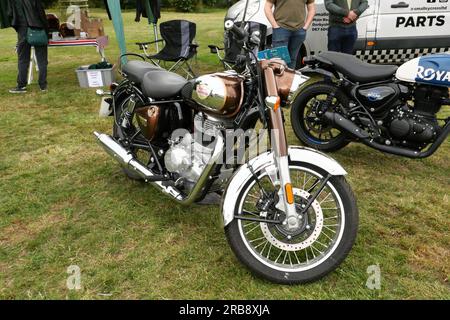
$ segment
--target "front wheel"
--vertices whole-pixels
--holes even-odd
[[[259,181],[253,176],[249,177],[241,191],[236,197],[235,210],[235,219],[226,226],[226,236],[233,251],[240,261],[256,274],[273,282],[285,284],[293,284],[310,282],[320,279],[338,267],[348,254],[352,247],[356,237],[358,225],[358,211],[355,198],[351,189],[343,176],[334,176],[329,181],[306,213],[298,216],[299,221],[297,230],[288,229],[284,224],[274,224],[241,219],[236,216],[270,220],[283,220],[284,213],[272,204],[277,203],[277,192],[265,170],[255,173]],[[299,162],[294,162],[289,165],[296,205],[299,213],[302,207],[327,175],[323,170],[310,164]]]
[[[301,92],[294,102],[291,111],[291,124],[295,134],[300,141],[305,145],[324,152],[331,152],[336,151],[346,146],[349,142],[347,135],[329,124],[324,122],[318,114],[318,110],[323,107],[330,94],[334,93],[335,95],[331,102],[330,108],[336,111],[341,111],[341,108],[348,105],[349,101],[345,94],[334,86],[329,84],[322,83],[311,85]]]

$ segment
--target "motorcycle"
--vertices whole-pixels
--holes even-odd
[[[450,54],[435,54],[414,59],[399,67],[390,65],[376,65],[365,63],[350,55],[333,52],[324,52],[318,55],[304,59],[306,66],[300,71],[314,80],[296,98],[292,105],[291,116],[292,127],[298,139],[308,146],[326,152],[331,152],[343,148],[352,141],[359,142],[383,152],[411,158],[425,158],[431,156],[447,138],[450,128],[450,118],[438,119],[437,114],[444,105],[450,105],[449,93],[450,83]]]
[[[122,167],[127,176],[151,184],[177,202],[184,205],[200,203],[212,195],[220,196],[224,228],[229,245],[239,260],[257,275],[276,283],[291,284],[310,282],[321,278],[336,268],[347,256],[355,241],[358,224],[358,211],[355,198],[345,178],[346,172],[335,160],[315,150],[301,147],[289,147],[286,139],[283,116],[283,106],[289,103],[299,92],[301,86],[308,78],[293,70],[288,69],[283,61],[277,59],[258,61],[252,52],[260,41],[258,32],[248,33],[243,23],[240,28],[229,19],[225,24],[226,30],[244,42],[244,48],[236,71],[208,74],[189,81],[178,75],[156,67],[144,61],[132,60],[122,67],[123,81],[112,86],[112,90],[102,102],[111,108],[114,121],[112,135],[94,132],[98,142]],[[238,162],[237,143],[227,141],[237,131],[246,132],[256,127],[259,120],[270,132],[270,149]],[[244,138],[246,149],[250,144],[249,139]]]

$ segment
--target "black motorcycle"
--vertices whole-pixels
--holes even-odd
[[[306,66],[300,71],[311,78],[310,83],[301,91],[292,104],[291,121],[296,136],[307,146],[326,152],[339,150],[352,141],[361,142],[380,151],[410,158],[424,158],[432,155],[445,140],[450,130],[450,118],[438,119],[437,114],[443,105],[450,104],[449,94],[450,80],[450,54],[432,55],[412,60],[399,67],[390,65],[376,65],[365,63],[350,55],[333,52],[325,52],[304,60]]]

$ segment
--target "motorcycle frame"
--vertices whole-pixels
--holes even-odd
[[[185,195],[174,186],[168,184],[169,177],[163,176],[154,175],[150,170],[144,170],[140,166],[140,170],[145,172],[143,178],[145,182],[150,182],[160,190],[169,195],[178,202],[184,205],[189,205],[195,202],[204,194],[206,185],[211,179],[211,175],[217,166],[217,162],[223,154],[224,150],[224,140],[222,136],[218,134],[211,158],[209,162],[203,171],[195,185],[189,194]],[[154,105],[169,104],[184,101],[181,99],[154,101],[152,99],[145,97],[139,88],[134,83],[127,79],[121,83],[112,94],[114,103],[113,107],[115,113],[115,100],[118,95],[123,92],[131,92],[137,96],[145,106],[146,103]],[[148,150],[149,152],[154,153],[153,148],[145,145],[135,144],[130,141],[130,146]],[[136,160],[134,164],[127,162],[121,164],[124,166],[136,170],[135,166],[144,165]],[[94,133],[99,141],[101,137]],[[114,143],[104,138],[105,142]],[[114,121],[116,121],[116,117],[114,114]],[[156,158],[156,153],[152,155]],[[105,148],[107,152],[109,151]]]
[[[208,184],[212,179],[214,173],[220,165],[218,160],[223,157],[225,150],[225,142],[223,137],[218,134],[211,158],[192,190],[188,195],[183,194],[182,192],[168,182],[169,177],[155,174],[147,169],[145,165],[130,157],[130,153],[123,153],[120,147],[116,141],[110,137],[94,132],[98,141],[108,154],[112,155],[122,166],[132,170],[141,175],[145,182],[149,182],[163,192],[169,195],[180,204],[187,205],[193,204],[207,192]],[[185,102],[181,99],[155,101],[145,96],[137,85],[128,79],[124,79],[110,94],[113,99],[114,121],[116,121],[116,101],[122,94],[131,95],[135,95],[143,105],[150,104],[158,105]],[[148,146],[134,143],[129,140],[129,147],[134,147],[146,150],[154,154],[153,148]],[[256,111],[242,108],[241,113],[247,113],[247,117],[254,117]],[[245,126],[246,122],[244,118],[240,124]],[[118,161],[124,159],[124,161]]]

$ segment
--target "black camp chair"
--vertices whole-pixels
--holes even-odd
[[[238,55],[242,54],[243,42],[235,39],[234,35],[230,32],[225,32],[224,41],[224,47],[219,47],[215,45],[209,45],[211,53],[216,54],[222,63],[225,69],[233,69],[237,61]],[[248,33],[251,34],[256,31],[260,32],[260,37],[261,41],[259,47],[256,51],[261,51],[266,49],[270,43],[267,43],[271,40],[267,37],[267,26],[256,22],[246,22],[246,28]],[[237,22],[236,25],[240,26],[242,22]]]
[[[166,70],[175,72],[180,69],[184,71],[187,78],[195,78],[196,76],[191,66],[190,61],[197,53],[198,44],[193,43],[196,35],[196,24],[186,20],[170,20],[160,24],[160,31],[162,39],[149,42],[140,42],[136,43],[144,52],[147,58],[151,60],[156,65],[161,67],[161,62],[172,62],[174,63]],[[148,45],[154,44],[158,42],[164,42],[165,44],[162,50],[155,54],[148,53]]]

